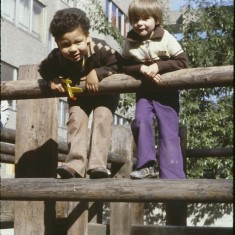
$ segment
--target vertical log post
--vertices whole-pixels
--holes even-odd
[[[187,224],[187,203],[177,202],[172,202],[170,203],[166,203],[166,225],[186,226]],[[187,140],[187,128],[184,126],[183,126],[179,128],[179,132],[181,147],[183,157],[183,161],[185,174],[186,174],[186,160]]]
[[[39,178],[56,177],[57,157],[57,133],[58,129],[57,124],[57,99],[51,98],[53,99],[17,100],[16,138],[15,143],[16,144],[15,155],[15,178]],[[56,235],[55,230],[55,202],[51,201],[39,202],[24,202],[16,202],[14,206],[14,235]],[[37,65],[27,65],[19,67],[19,80],[29,79],[27,80],[39,79],[40,77],[37,71]]]
[[[128,127],[124,126],[114,126],[112,136],[112,142],[111,146],[112,152],[123,154],[127,157],[125,165],[120,166],[112,165],[111,168],[112,176],[114,180],[120,178],[125,178],[129,177],[130,172],[132,168],[132,162],[133,140],[132,135],[129,125]],[[110,235],[130,235],[131,217],[131,203],[110,203]]]
[[[131,226],[135,224],[143,224],[144,222],[144,215],[145,203],[132,203],[131,206]],[[136,165],[136,161],[134,164],[134,160],[136,160],[137,159],[133,157],[136,155],[136,151],[137,151],[135,143],[133,142],[133,152],[132,161],[133,165],[132,163],[132,169],[135,163]],[[132,140],[134,141],[134,139]]]

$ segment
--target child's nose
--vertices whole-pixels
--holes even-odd
[[[71,45],[70,50],[69,48],[69,52],[73,52],[77,51],[77,49],[76,45]]]
[[[143,20],[141,19],[139,19],[137,23],[138,25],[142,25],[143,24]]]

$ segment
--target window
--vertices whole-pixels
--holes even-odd
[[[41,36],[39,35],[43,35],[43,29],[42,31],[43,21],[43,9],[44,9],[42,5],[38,2],[37,1],[33,1],[33,8],[32,25],[32,33],[35,37],[40,38]]]
[[[15,20],[15,16],[16,2],[15,0],[3,0],[1,6],[1,11],[3,16],[7,19],[13,22]]]
[[[30,25],[30,0],[19,0],[18,14],[18,23],[20,27],[26,30],[29,29]]]
[[[1,63],[1,80],[4,81],[8,81],[17,80],[17,77],[18,69],[6,63],[2,62]],[[13,108],[14,109],[16,109],[16,102],[12,100],[7,101],[9,102],[9,106]]]
[[[68,115],[69,111],[68,113],[69,108],[68,107],[68,103],[65,101],[61,99],[60,98],[59,107],[59,126],[63,128],[66,128],[66,124],[68,119]]]
[[[125,14],[118,8],[118,6],[111,1],[110,0],[106,0],[106,15],[108,19],[108,21],[113,25],[111,26],[118,28],[121,33],[124,36],[126,36],[127,31],[126,28],[126,21],[125,23],[126,18]]]
[[[22,29],[37,38],[41,40],[42,40],[43,35],[44,15],[44,5],[42,5],[39,1],[35,0],[3,0],[1,11],[2,11],[2,16],[8,20],[12,22],[18,27]]]

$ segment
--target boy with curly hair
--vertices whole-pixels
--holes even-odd
[[[51,53],[43,60],[39,66],[39,72],[43,79],[45,79],[52,90],[59,92],[65,92],[64,88],[61,82],[61,78],[70,78],[72,81],[72,86],[78,85],[80,81],[84,80],[86,89],[90,92],[95,94],[98,90],[98,83],[104,78],[118,72],[117,53],[113,49],[109,47],[105,41],[94,38],[91,38],[89,31],[90,27],[90,22],[85,12],[77,8],[67,8],[56,12],[50,24],[50,31],[56,42],[58,47],[51,51]],[[86,172],[91,178],[104,178],[109,176],[106,168],[111,134],[111,128],[113,119],[113,115],[117,107],[119,99],[119,95],[92,95],[90,96],[81,96],[76,100],[68,98],[69,110],[69,118],[67,124],[67,129],[69,152],[67,157],[65,163],[57,168],[57,173],[63,178],[76,178],[85,177]],[[88,119],[93,110],[93,120],[91,132],[90,148],[88,151]],[[87,158],[89,158],[87,172],[86,170]]]

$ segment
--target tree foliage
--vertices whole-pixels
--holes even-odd
[[[183,37],[182,44],[189,58],[191,67],[203,67],[227,65],[233,64],[233,5],[223,6],[203,0],[195,0],[192,5],[190,1],[184,14],[185,18],[185,22],[183,26]],[[232,88],[224,87],[223,88],[201,89],[185,90],[181,92],[181,106],[180,119],[182,124],[187,126],[188,130],[188,147],[193,148],[208,148],[229,147],[233,147],[233,92]],[[187,162],[188,168],[188,176],[194,178],[202,178],[209,174],[211,178],[232,178],[232,159],[219,159],[210,158],[201,160],[191,159]]]
[[[111,36],[112,37],[117,41],[120,46],[122,45],[124,39],[119,30],[118,31],[115,27],[114,28],[110,22],[108,22],[107,18],[104,12],[99,0],[89,0],[89,4],[88,5],[86,0],[85,4],[80,1],[79,0],[80,3],[84,8],[91,22],[91,28],[92,30],[96,30],[97,32],[102,34]]]
[[[233,65],[233,4],[227,4],[227,6],[222,6],[211,1],[197,0],[195,1],[189,1],[184,15],[185,19],[183,26],[183,38],[181,43],[189,58],[190,67],[204,67],[228,65]],[[181,104],[180,120],[182,125],[186,126],[188,131],[188,148],[214,148],[233,147],[233,89],[226,87],[221,88],[182,90],[180,98]],[[187,159],[187,178],[233,178],[233,163],[232,158],[212,158],[200,159],[195,159],[191,158]],[[204,225],[209,225],[214,223],[216,219],[220,218],[225,214],[230,214],[232,210],[232,204],[188,204],[188,216],[193,215],[192,223],[195,225],[204,219]]]

